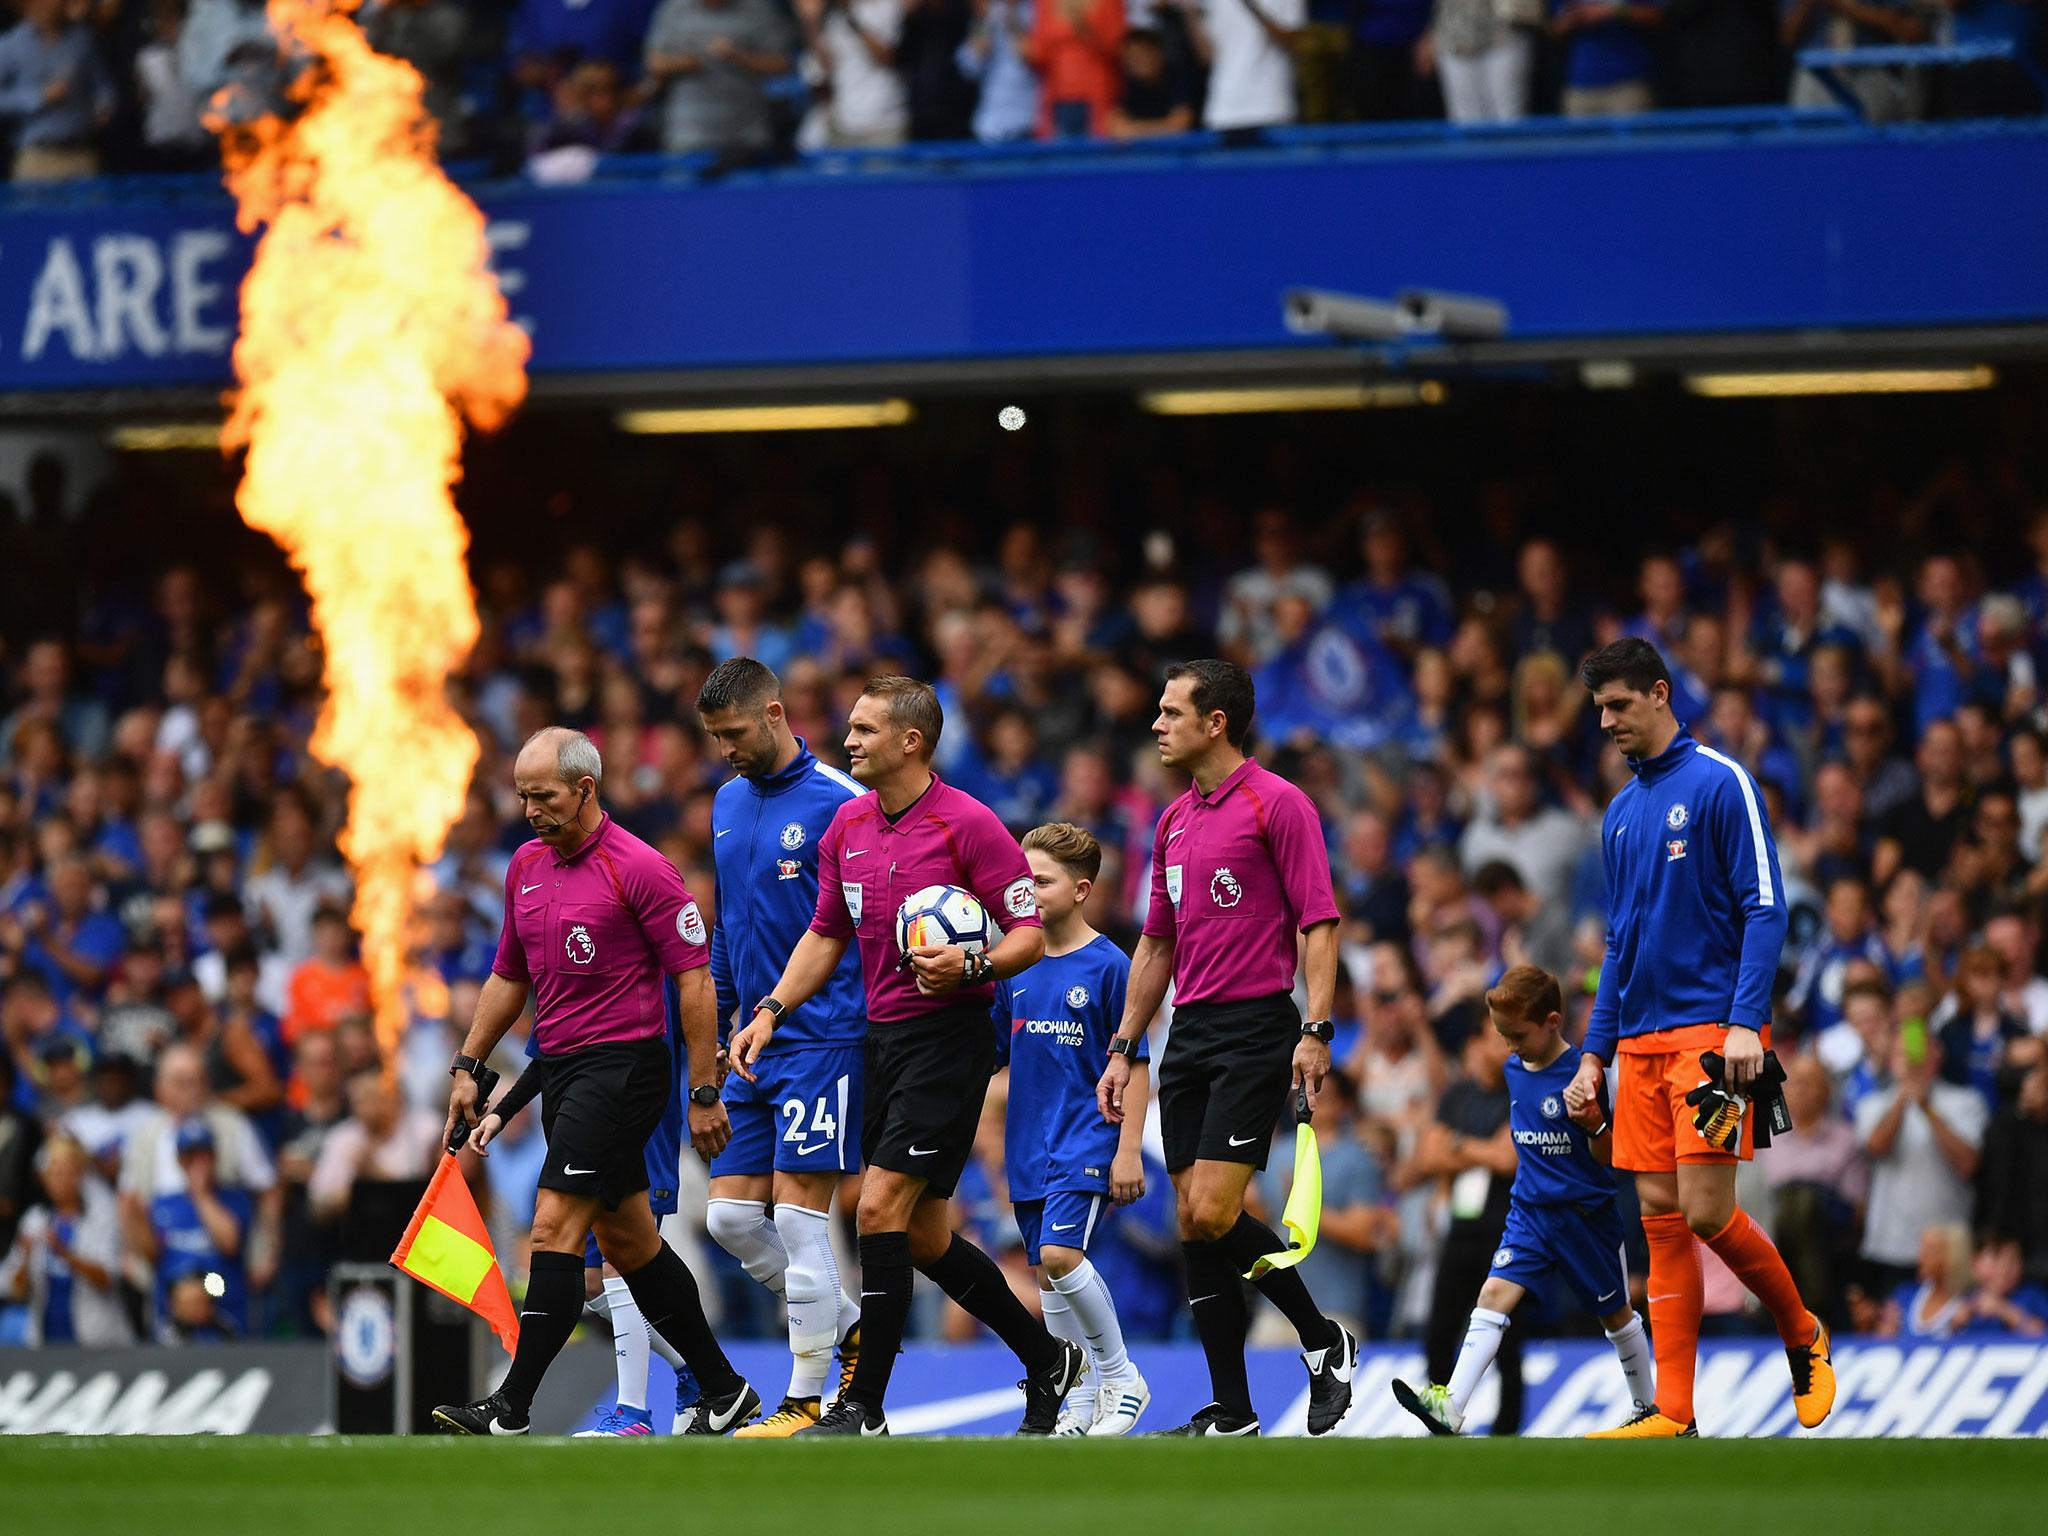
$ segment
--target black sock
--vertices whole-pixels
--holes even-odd
[[[1053,1365],[1059,1356],[1059,1344],[1018,1299],[995,1262],[962,1234],[955,1233],[945,1254],[921,1270],[956,1303],[995,1332],[1029,1370],[1038,1371]]]
[[[654,1259],[623,1277],[648,1326],[681,1354],[707,1396],[723,1398],[744,1384],[715,1338],[704,1313],[696,1280],[683,1260],[663,1242]]]
[[[1245,1355],[1248,1313],[1239,1276],[1214,1242],[1188,1241],[1182,1243],[1186,1282],[1193,1318],[1207,1359],[1214,1399],[1225,1411],[1243,1418],[1255,1418],[1251,1403]]]
[[[855,1371],[844,1395],[874,1411],[882,1408],[897,1355],[901,1348],[912,1297],[914,1278],[908,1235],[902,1231],[860,1235],[858,1242],[861,1277],[861,1349]]]
[[[580,1321],[584,1305],[584,1267],[581,1254],[565,1254],[543,1251],[531,1255],[527,1292],[520,1310],[520,1334],[515,1356],[499,1390],[515,1414],[522,1419],[529,1416],[533,1397],[546,1371]]]
[[[1340,1341],[1336,1325],[1322,1314],[1295,1268],[1272,1270],[1253,1284],[1295,1327],[1305,1350],[1312,1351],[1332,1347]],[[1247,1274],[1260,1257],[1286,1249],[1286,1241],[1247,1212],[1241,1214],[1236,1226],[1216,1244],[1239,1275]]]

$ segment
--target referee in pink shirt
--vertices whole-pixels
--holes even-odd
[[[439,1407],[432,1418],[446,1432],[481,1435],[526,1434],[534,1392],[584,1311],[584,1241],[593,1231],[605,1260],[624,1277],[648,1324],[682,1356],[701,1383],[705,1417],[714,1433],[745,1423],[761,1403],[713,1339],[691,1271],[661,1239],[649,1207],[645,1149],[675,1090],[675,1064],[667,1038],[666,979],[678,983],[680,1032],[688,1054],[688,1127],[692,1144],[707,1161],[725,1145],[730,1129],[717,1084],[715,1007],[705,921],[673,864],[607,817],[598,801],[603,769],[597,748],[582,732],[552,726],[528,739],[514,765],[515,790],[535,837],[510,860],[500,945],[460,1054],[455,1059],[447,1130],[478,1123],[481,1112],[474,1075],[532,998],[547,1147],[532,1226],[530,1276],[515,1359],[497,1391],[475,1403]]]
[[[1000,1337],[1025,1365],[1026,1412],[1019,1434],[1048,1435],[1086,1357],[1073,1343],[1055,1339],[1019,1301],[993,1259],[953,1228],[948,1203],[971,1152],[996,1055],[992,984],[1038,962],[1044,947],[1033,876],[1018,844],[988,807],[939,779],[930,766],[944,720],[935,689],[905,676],[871,678],[850,713],[846,743],[852,775],[871,792],[840,804],[819,846],[819,893],[815,916],[774,987],[729,1046],[734,1069],[748,1079],[777,1022],[822,990],[851,942],[859,948],[867,999],[862,1120],[863,1177],[858,1213],[863,1339],[858,1365],[836,1404],[800,1435],[885,1435],[884,1398],[908,1318],[915,1268]],[[902,900],[933,884],[970,890],[1004,932],[994,949],[974,956],[954,947],[926,946],[900,958],[893,933]]]
[[[1120,1123],[1132,1055],[1173,983],[1175,1012],[1156,1078],[1166,1160],[1174,1184],[1190,1304],[1212,1377],[1213,1402],[1168,1435],[1257,1435],[1244,1356],[1249,1316],[1240,1280],[1261,1256],[1285,1249],[1284,1240],[1243,1208],[1248,1181],[1264,1164],[1294,1085],[1305,1085],[1312,1104],[1329,1069],[1339,918],[1319,816],[1306,794],[1245,756],[1255,705],[1253,682],[1242,668],[1221,660],[1196,660],[1169,667],[1153,730],[1164,764],[1190,774],[1193,786],[1164,810],[1155,830],[1150,905],[1131,969],[1123,1018],[1097,1092],[1104,1116]],[[1307,1429],[1313,1436],[1333,1429],[1350,1404],[1357,1340],[1318,1309],[1296,1268],[1275,1269],[1255,1284],[1298,1330],[1310,1378]],[[1292,998],[1298,961],[1306,976],[1309,1022],[1304,1023]]]

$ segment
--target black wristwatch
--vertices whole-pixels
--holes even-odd
[[[1121,1056],[1132,1062],[1136,1062],[1140,1039],[1118,1035],[1112,1039],[1108,1052],[1113,1056]]]
[[[755,1013],[767,1012],[778,1025],[783,1020],[787,1011],[783,1004],[771,995],[761,999],[755,1006]]]
[[[467,1072],[474,1078],[484,1063],[479,1059],[465,1054],[456,1054],[448,1071],[451,1077],[459,1073]]]
[[[1301,1034],[1305,1037],[1312,1037],[1327,1045],[1334,1040],[1334,1025],[1330,1020],[1305,1021],[1301,1028]]]
[[[689,1093],[689,1102],[699,1107],[710,1107],[720,1101],[721,1093],[718,1086],[711,1084],[702,1084],[691,1089]]]

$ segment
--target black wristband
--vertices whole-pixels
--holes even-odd
[[[477,1058],[464,1054],[456,1054],[448,1071],[451,1077],[462,1072],[467,1072],[474,1078],[483,1063]]]
[[[1119,1035],[1112,1039],[1108,1052],[1113,1056],[1121,1056],[1134,1063],[1140,1043],[1139,1038],[1126,1037]]]
[[[755,1006],[755,1014],[766,1011],[778,1025],[783,1020],[787,1011],[783,1004],[771,995],[762,998]]]

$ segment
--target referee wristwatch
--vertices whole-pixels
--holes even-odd
[[[767,1012],[777,1025],[783,1021],[788,1011],[782,1003],[772,995],[764,997],[755,1004],[755,1013]]]
[[[1312,1037],[1328,1046],[1334,1039],[1334,1024],[1328,1020],[1305,1021],[1301,1028],[1301,1034],[1305,1037]]]
[[[688,1096],[691,1103],[699,1107],[709,1107],[720,1102],[721,1094],[718,1086],[711,1084],[703,1084],[692,1088]]]
[[[1114,1036],[1109,1046],[1110,1055],[1123,1057],[1135,1063],[1140,1042],[1140,1038],[1119,1036]]]
[[[480,1059],[464,1054],[457,1054],[452,1061],[448,1072],[451,1077],[459,1073],[469,1073],[474,1079],[483,1063]]]

